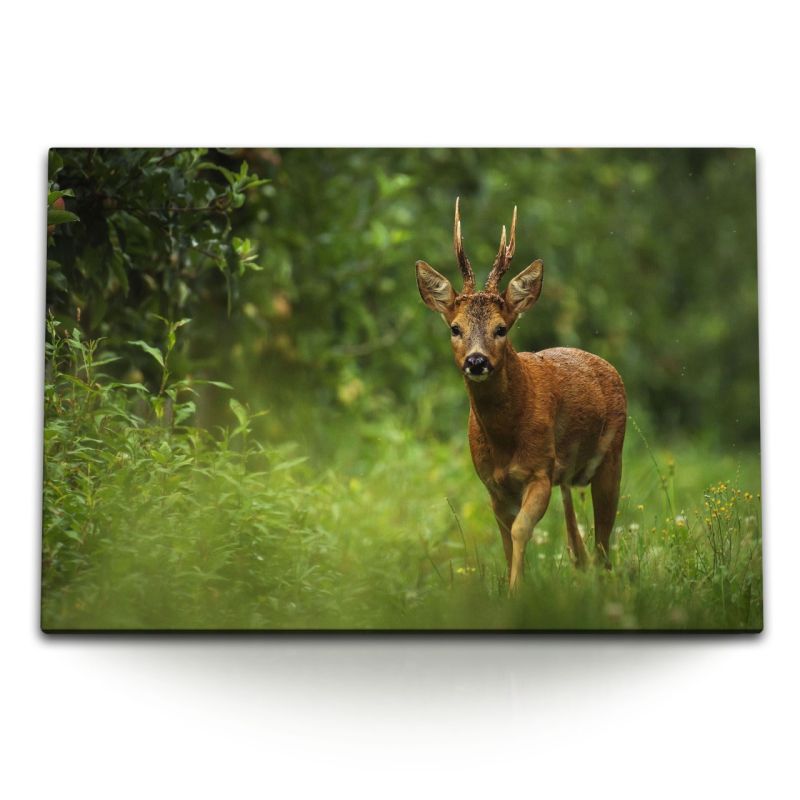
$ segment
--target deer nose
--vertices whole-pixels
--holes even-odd
[[[486,356],[479,354],[472,354],[466,357],[463,368],[464,372],[474,375],[479,375],[488,373],[491,369],[489,362]]]

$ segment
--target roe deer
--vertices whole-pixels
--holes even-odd
[[[548,505],[553,486],[561,487],[569,548],[576,565],[584,568],[588,557],[576,521],[570,487],[592,485],[596,559],[610,570],[609,542],[617,511],[621,473],[621,456],[627,416],[626,392],[618,372],[602,358],[578,349],[558,347],[535,353],[516,353],[507,335],[519,316],[536,302],[542,289],[543,261],[536,260],[516,276],[501,294],[498,286],[514,255],[517,212],[515,207],[508,244],[504,225],[499,249],[483,291],[475,291],[475,276],[464,252],[458,198],[455,206],[454,247],[465,285],[458,295],[448,280],[424,261],[416,262],[417,283],[422,299],[429,308],[441,314],[450,329],[455,362],[463,374],[470,401],[469,444],[475,469],[488,491],[502,538],[512,592],[522,576],[525,547]]]

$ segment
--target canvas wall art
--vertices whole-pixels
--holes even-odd
[[[762,596],[755,151],[738,149],[313,149],[243,148],[51,149],[48,162],[43,522],[41,622],[48,631],[760,631]]]

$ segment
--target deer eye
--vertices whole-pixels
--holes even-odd
[[[450,326],[452,336],[456,337],[460,337],[462,333],[461,328],[456,324]]]
[[[495,332],[495,336],[498,337],[504,337],[507,333],[507,329],[505,326],[501,325],[496,328]]]

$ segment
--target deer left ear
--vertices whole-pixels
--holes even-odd
[[[508,307],[515,317],[527,310],[537,301],[541,292],[543,279],[543,262],[537,259],[513,279],[508,285],[505,291],[504,298]]]

